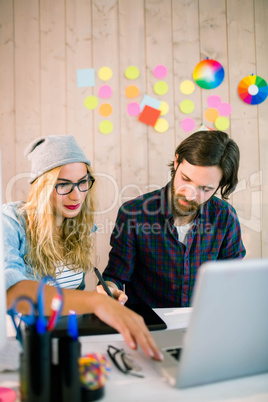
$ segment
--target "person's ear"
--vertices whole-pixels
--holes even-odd
[[[179,165],[178,160],[179,155],[177,153],[175,156],[174,164],[174,168],[175,172],[178,166]]]

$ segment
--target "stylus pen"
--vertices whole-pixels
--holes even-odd
[[[94,271],[100,282],[106,292],[110,297],[114,298],[113,295],[110,290],[103,278],[99,270],[95,267],[94,266]]]

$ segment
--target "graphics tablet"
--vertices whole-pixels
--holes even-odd
[[[77,316],[79,336],[98,335],[103,334],[109,334],[118,333],[115,329],[106,324],[102,321],[94,314],[85,314]],[[167,329],[167,327],[165,323],[154,311],[149,305],[141,303],[139,304],[132,304],[126,303],[126,307],[127,307],[139,314],[144,318],[145,323],[150,331]],[[64,316],[59,319],[55,329],[52,334],[53,337],[59,337],[66,336],[67,330],[68,316]]]

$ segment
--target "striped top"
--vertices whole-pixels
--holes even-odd
[[[243,258],[246,252],[242,242],[240,226],[235,209],[227,202],[214,196],[204,205],[200,209],[194,220],[192,226],[187,233],[185,245],[179,241],[178,234],[171,211],[170,200],[170,182],[166,187],[139,197],[123,204],[119,210],[116,223],[111,238],[111,248],[108,265],[103,274],[104,280],[114,282],[121,290],[126,285],[125,289],[131,303],[142,301],[147,303],[152,307],[188,307],[190,303],[195,282],[199,267],[204,261]]]
[[[66,266],[65,265],[62,269],[62,265],[56,268],[56,279],[58,283],[61,288],[70,289],[76,289],[80,286],[83,279],[83,271],[79,269],[76,273],[74,270],[70,269]]]

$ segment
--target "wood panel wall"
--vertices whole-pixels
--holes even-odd
[[[215,90],[204,90],[196,85],[191,99],[195,104],[195,111],[189,116],[195,119],[197,128],[203,123],[210,127],[214,126],[205,120],[206,101],[209,94],[217,94],[232,106],[228,133],[239,145],[241,152],[240,182],[231,200],[239,215],[248,258],[268,257],[268,100],[257,106],[251,106],[241,101],[237,93],[237,86],[242,78],[253,73],[259,75],[268,81],[268,0],[36,0],[0,0],[0,147],[2,152],[3,192],[4,202],[26,199],[29,188],[27,181],[29,165],[23,154],[26,145],[37,136],[53,134],[73,134],[91,160],[98,182],[99,212],[97,218],[100,231],[96,235],[96,263],[102,271],[107,263],[109,248],[109,240],[119,206],[123,202],[140,194],[164,186],[169,179],[168,162],[172,160],[175,148],[188,134],[181,129],[180,122],[184,116],[179,109],[180,102],[187,97],[180,92],[179,85],[184,80],[192,80],[192,74],[196,64],[207,57],[219,61],[225,69],[224,82]],[[132,83],[139,87],[140,93],[136,101],[140,102],[145,94],[166,101],[169,106],[168,119],[169,129],[164,133],[158,133],[151,127],[139,122],[137,118],[129,116],[126,111],[128,100],[125,95],[125,87]],[[86,97],[92,95],[98,96],[98,89],[103,83],[98,76],[98,70],[105,65],[112,69],[113,75],[108,84],[113,88],[113,97],[107,101],[113,106],[113,113],[109,118],[114,127],[112,134],[104,135],[99,132],[98,125],[104,119],[98,112],[86,109],[83,103]],[[168,93],[160,97],[154,94],[153,85],[157,81],[153,74],[153,68],[162,63],[169,69],[165,80],[168,84]],[[94,68],[96,72],[95,87],[77,88],[76,69]],[[126,68],[131,65],[138,66],[141,75],[133,82],[128,81],[124,74]],[[95,286],[95,278],[88,275],[88,289]]]

